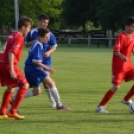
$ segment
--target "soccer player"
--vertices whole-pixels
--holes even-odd
[[[0,109],[0,119],[8,119],[9,117],[17,119],[24,119],[25,117],[20,115],[17,113],[17,109],[20,105],[26,93],[29,86],[29,85],[23,74],[20,70],[17,65],[19,62],[21,55],[24,43],[24,38],[30,30],[31,27],[33,23],[31,19],[30,18],[22,17],[18,22],[18,31],[15,31],[13,32],[9,35],[5,45],[4,45],[3,49],[1,53],[0,62],[0,80],[1,86],[7,86],[7,88],[3,94],[3,96]],[[8,106],[10,102],[14,87],[19,87],[19,89],[14,100],[14,102],[10,110],[6,113]]]
[[[133,66],[130,58],[132,53],[134,52],[134,17],[130,17],[126,19],[125,26],[125,31],[121,32],[117,38],[114,44],[113,52],[112,69],[112,83],[113,85],[106,93],[99,104],[96,109],[96,112],[105,113],[109,113],[107,112],[109,111],[105,110],[105,107],[108,102],[113,96],[118,89],[119,89],[121,84],[123,80],[126,82],[131,81],[129,80],[134,80],[134,68]],[[134,95],[134,84],[122,100],[122,104],[123,103],[128,105],[133,102],[132,101],[130,98]]]
[[[55,100],[56,104],[58,110],[70,110],[70,108],[68,108],[62,105],[62,103],[61,103],[57,88],[56,87],[55,83],[52,79],[44,70],[44,69],[49,71],[50,73],[54,73],[55,71],[54,69],[47,66],[42,63],[43,61],[43,56],[45,56],[44,50],[43,48],[43,44],[47,42],[49,38],[50,34],[50,31],[46,28],[38,28],[38,40],[33,43],[29,51],[29,54],[25,62],[25,67],[24,72],[25,70],[25,75],[31,87],[33,87],[33,90],[36,91],[40,91],[40,83],[44,82],[43,83],[45,84],[46,83],[49,85],[51,94],[52,94]],[[29,91],[31,91],[30,89]]]
[[[38,36],[38,29],[42,27],[46,28],[48,25],[50,19],[49,16],[48,16],[45,14],[41,13],[38,17],[38,24],[37,28],[32,29],[28,34],[26,38],[26,44],[25,42],[26,47],[30,47],[36,40],[37,42]],[[44,47],[45,56],[44,54],[43,64],[47,65],[49,68],[51,65],[51,61],[52,63],[51,57],[51,53],[52,53],[56,50],[57,44],[56,39],[53,33],[51,32],[50,31],[50,36],[48,41],[42,45],[44,45],[43,49]],[[48,96],[50,103],[51,107],[56,107],[56,103],[50,91],[50,88],[48,84],[47,83],[43,83],[44,87],[45,90]],[[37,90],[31,90],[31,91],[29,90],[26,95],[25,97],[35,96],[40,94],[41,92],[41,90],[37,89],[39,90],[35,89]],[[49,76],[49,71],[45,69],[46,72]],[[14,94],[13,98],[14,100],[14,96],[15,96]]]

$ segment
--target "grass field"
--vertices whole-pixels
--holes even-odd
[[[129,113],[128,107],[120,102],[122,98],[126,93],[131,86],[132,86],[133,82],[126,83],[122,83],[120,90],[116,94],[111,101],[107,105],[108,114],[101,114],[94,112],[97,105],[106,91],[111,87],[111,68],[112,48],[87,48],[87,44],[83,46],[79,44],[78,46],[74,46],[70,47],[59,45],[57,51],[52,55],[53,59],[53,67],[57,70],[56,74],[50,76],[56,81],[56,82],[63,104],[70,107],[73,110],[69,111],[58,111],[52,108],[50,108],[48,99],[42,87],[42,93],[40,96],[28,98],[23,101],[21,106],[19,109],[22,114],[26,116],[26,120],[0,120],[0,134],[132,134],[134,130],[134,115]],[[22,56],[19,66],[23,69],[24,65],[24,61],[27,55],[28,49],[25,49]],[[4,89],[4,88],[1,88],[0,93],[0,99]]]

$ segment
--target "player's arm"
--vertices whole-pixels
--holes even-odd
[[[114,51],[114,55],[115,55],[121,58],[124,62],[127,61],[127,58],[122,54],[118,51]]]
[[[30,47],[37,39],[31,35],[31,30],[27,35],[25,39],[25,47]]]
[[[51,72],[51,73],[55,73],[55,70],[52,68],[48,67],[40,62],[33,61],[33,65],[34,64],[40,67],[41,68],[45,69]]]
[[[12,79],[15,79],[16,78],[16,74],[14,70],[14,53],[11,51],[8,52],[8,57],[10,69],[10,75]]]
[[[50,56],[52,52],[53,54],[54,50],[55,52],[57,47],[56,46],[52,46],[50,50],[46,52],[44,52],[44,57],[46,57],[46,58]]]
[[[51,47],[51,49],[44,53],[44,57],[46,57],[46,58],[50,56],[55,50],[56,52],[57,44],[57,43],[55,35],[51,32],[50,33],[50,37],[49,44]]]
[[[114,52],[113,50],[114,55],[115,55],[121,58],[122,60],[122,61],[126,62],[127,61],[127,57],[125,56],[121,53],[120,54],[121,47],[122,49],[122,44],[126,43],[124,42],[125,40],[125,36],[121,34],[117,37],[117,38],[114,44]]]
[[[28,47],[29,47],[35,42],[37,41],[35,40],[33,40],[29,42],[25,42],[25,46]]]

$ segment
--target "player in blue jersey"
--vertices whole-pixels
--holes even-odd
[[[37,28],[32,29],[28,34],[26,38],[26,44],[25,42],[26,47],[30,47],[33,43],[37,41],[38,37],[38,29],[42,27],[46,28],[48,25],[50,19],[49,16],[48,16],[45,14],[41,13],[38,17],[38,24]],[[56,50],[57,44],[56,39],[53,33],[51,32],[50,31],[50,36],[47,42],[43,44],[44,48],[44,52],[45,52],[44,56],[45,56],[43,60],[43,63],[49,67],[51,66],[51,62],[52,62],[51,58],[51,54]],[[44,88],[47,94],[50,101],[51,108],[52,107],[56,107],[56,102],[55,102],[53,97],[50,91],[50,88],[48,84],[44,83],[43,86],[44,84]],[[39,90],[35,89],[37,90],[32,90],[28,92],[27,93],[25,97],[35,96],[40,94],[41,92],[41,90]],[[47,70],[45,70],[48,75],[49,75],[49,71]],[[13,97],[14,99],[15,94]]]
[[[49,85],[50,89],[49,89],[51,94],[52,94],[54,99],[56,103],[57,110],[70,110],[70,108],[63,106],[60,100],[60,99],[57,88],[56,87],[54,80],[50,78],[50,77],[44,70],[44,69],[50,72],[50,73],[54,73],[56,71],[53,68],[49,67],[43,63],[44,59],[43,60],[43,56],[45,56],[44,47],[43,49],[44,45],[43,44],[47,42],[50,36],[50,34],[49,29],[45,28],[39,28],[38,31],[38,40],[35,41],[32,45],[29,51],[28,57],[27,58],[25,62],[25,70],[24,68],[25,75],[31,87],[33,87],[33,90],[38,92],[38,91],[42,90],[40,88],[40,83],[44,83],[43,84],[47,83]],[[30,89],[29,91],[31,91]]]

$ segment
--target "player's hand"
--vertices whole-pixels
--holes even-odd
[[[13,71],[11,71],[10,74],[11,79],[15,80],[17,77],[15,72]]]
[[[55,69],[51,68],[49,68],[50,73],[55,73],[57,71]]]
[[[124,56],[122,56],[122,60],[125,62],[127,62],[128,61],[126,57]]]
[[[49,52],[45,52],[44,55],[45,58],[49,57],[51,53],[48,51]]]

